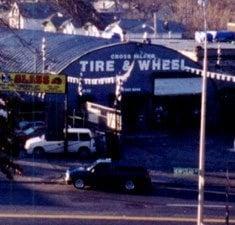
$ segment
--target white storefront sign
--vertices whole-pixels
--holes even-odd
[[[166,79],[155,79],[154,84],[154,95],[160,96],[161,95],[170,95],[189,94],[200,94],[201,92],[201,78],[168,78]]]
[[[127,71],[133,61],[134,60],[135,61],[135,65],[138,69],[140,71],[173,71],[184,70],[185,64],[185,63],[184,59],[168,59],[153,58],[149,59],[136,59],[125,60],[121,62],[119,61],[121,60],[115,61],[117,60],[83,60],[79,61],[80,71],[85,73],[86,72],[115,72],[117,68],[117,63],[120,67],[120,63],[121,63],[121,67],[123,71]]]

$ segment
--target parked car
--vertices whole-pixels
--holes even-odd
[[[72,167],[68,169],[65,174],[65,182],[68,184],[73,184],[75,188],[79,189],[83,189],[87,186],[95,187],[114,188],[118,188],[127,192],[134,192],[138,190],[143,190],[149,188],[151,185],[151,179],[148,172],[145,168],[138,166],[133,166],[127,165],[123,163],[117,162],[112,162],[111,159],[99,159],[91,165],[87,167]]]
[[[67,138],[68,140],[68,152],[74,153],[78,153],[82,158],[88,157],[90,155],[95,153],[96,152],[96,148],[95,141],[93,137],[93,135],[90,129],[84,128],[68,128]],[[24,147],[27,153],[30,154],[56,153],[59,153],[64,152],[64,145],[65,141],[63,140],[47,140],[45,136],[45,135],[41,137],[39,137],[31,138],[27,140]]]
[[[43,128],[39,128],[32,127],[28,128],[18,133],[17,132],[16,139],[17,140],[19,144],[24,146],[25,142],[29,139],[34,137],[41,136],[45,134],[45,129]]]
[[[26,131],[27,129],[32,128],[36,130],[39,129],[46,129],[46,125],[44,121],[21,121],[18,123],[18,127],[15,130],[15,134],[18,135]]]

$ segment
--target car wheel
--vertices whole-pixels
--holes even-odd
[[[125,191],[131,192],[136,190],[136,186],[133,180],[126,180],[124,184],[124,187]]]
[[[88,148],[83,147],[79,149],[78,152],[80,158],[82,159],[86,159],[90,156],[90,152]]]
[[[85,183],[83,179],[78,179],[73,182],[75,183],[73,183],[75,188],[80,189],[84,189],[85,187]]]
[[[41,147],[38,147],[34,148],[33,154],[36,156],[42,156],[45,152],[45,150]]]

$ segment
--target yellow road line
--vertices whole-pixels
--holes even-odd
[[[167,207],[179,207],[192,208],[196,208],[199,206],[196,204],[184,204],[178,203],[180,204],[174,203],[176,204],[166,204]],[[222,209],[226,208],[226,205],[222,205],[216,204],[218,205],[213,204],[215,205],[204,205],[204,208],[218,208],[218,209],[222,208]],[[234,207],[230,205],[228,207],[231,209]]]
[[[15,219],[13,218],[22,219],[35,219],[33,218],[42,219],[72,219],[77,220],[75,219],[82,220],[109,220],[118,221],[116,220],[123,221],[147,221],[154,222],[158,221],[167,222],[196,222],[197,220],[196,218],[190,217],[172,217],[164,216],[166,217],[158,216],[128,216],[122,215],[124,216],[100,215],[82,215],[74,214],[76,215],[68,214],[63,214],[65,215],[59,214],[17,214],[5,213],[1,213],[0,215],[0,219],[3,218],[10,218]],[[225,223],[225,219],[223,218],[206,218],[205,217],[204,222],[209,223]],[[235,224],[235,219],[230,219],[230,224]]]

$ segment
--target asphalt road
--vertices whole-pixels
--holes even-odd
[[[67,224],[72,225],[76,225],[80,224],[85,225],[128,225],[137,225],[135,224],[142,225],[158,224],[165,225],[196,225],[196,219],[187,217],[181,218],[177,217],[171,218],[173,217],[137,217],[110,217],[112,216],[104,217],[106,216],[100,217],[91,215],[85,216],[69,216],[63,217],[53,216],[49,217],[44,215],[41,219],[40,215],[32,218],[24,218],[22,217],[17,219],[13,218],[9,218],[1,219],[1,224],[8,225],[50,225],[54,224],[59,225],[63,225]],[[225,224],[225,221],[221,219],[204,219],[205,224]],[[231,220],[229,224],[234,224],[235,222]]]
[[[87,190],[79,191],[71,186],[48,182],[32,182],[32,176],[35,181],[45,180],[50,180],[61,175],[69,165],[79,165],[78,160],[66,159],[66,160],[50,158],[42,159],[35,159],[26,157],[19,160],[20,165],[24,167],[24,182],[6,182],[0,179],[0,225],[19,225],[24,224],[28,225],[47,224],[51,225],[96,224],[106,225],[123,224],[196,224],[197,206],[197,187],[194,182],[190,184],[187,178],[187,185],[180,185],[181,179],[173,176],[174,180],[180,181],[176,186],[174,183],[169,183],[164,174],[164,183],[156,181],[152,192],[144,195],[129,195],[118,192],[115,193],[109,190]],[[197,167],[198,143],[198,138],[190,135],[182,135],[185,137],[178,137],[175,135],[161,135],[157,137],[151,138],[142,137],[139,141],[129,139],[123,150],[123,158],[129,162],[143,165],[153,171],[165,171],[171,174],[170,180],[172,181],[172,173],[174,167]],[[226,199],[224,183],[217,186],[217,180],[216,176],[210,177],[210,182],[214,185],[206,187],[205,198],[205,224],[225,224],[226,206]],[[208,138],[207,145],[207,170],[216,172],[224,171],[228,160],[234,161],[235,157],[235,153],[226,151],[230,146],[230,138]],[[235,190],[229,197],[230,224],[235,224]]]
[[[197,195],[196,190],[189,188],[159,186],[152,192],[146,195],[129,195],[117,192],[115,193],[109,190],[77,190],[72,186],[53,184],[38,184],[1,182],[0,189],[0,224],[5,225],[24,224],[28,225],[47,224],[61,224],[65,225],[82,224],[168,224],[195,224],[197,209]],[[205,218],[208,224],[223,224],[225,220],[225,194],[220,190],[213,189],[206,192],[205,213]],[[235,224],[235,200],[234,196],[230,196],[229,210],[231,215],[230,224]]]

